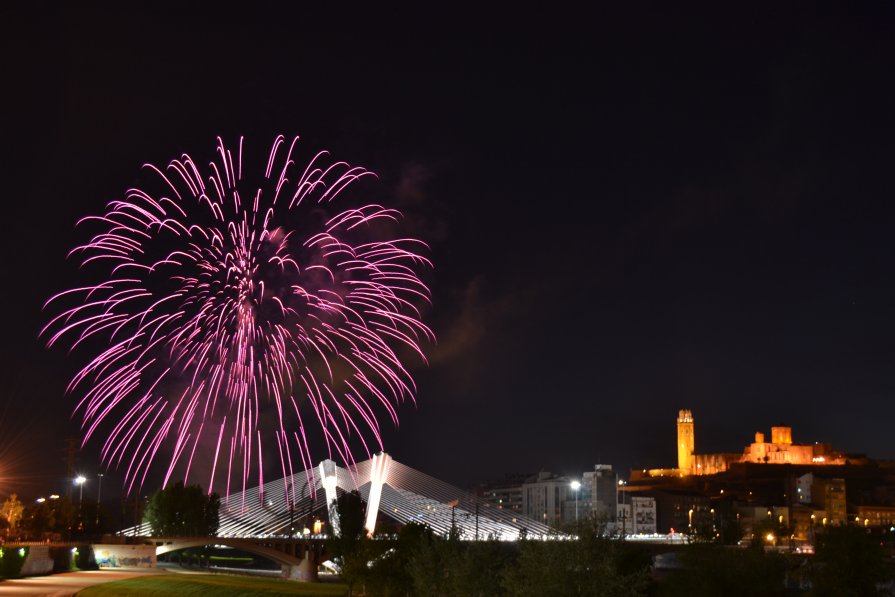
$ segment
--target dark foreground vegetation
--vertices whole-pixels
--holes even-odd
[[[637,544],[607,536],[602,525],[592,521],[582,522],[577,531],[578,540],[464,541],[455,534],[445,538],[434,535],[428,527],[412,524],[403,527],[395,541],[372,541],[365,538],[352,496],[339,505],[342,517],[342,536],[331,541],[330,553],[340,556],[343,581],[348,584],[349,594],[382,597],[434,596],[445,597],[551,597],[592,596],[608,597],[747,596],[866,596],[891,594],[884,588],[893,576],[892,547],[858,527],[831,528],[818,539],[816,556],[767,552],[760,545],[744,548],[707,543],[695,543],[679,547]],[[660,570],[653,567],[653,556],[663,552],[674,552],[672,569]]]

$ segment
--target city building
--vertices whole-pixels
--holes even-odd
[[[477,494],[492,506],[538,520],[552,526],[571,523],[589,517],[610,522],[615,520],[618,495],[618,475],[609,464],[595,464],[593,471],[586,471],[579,477],[560,476],[549,472],[541,472],[536,475],[508,475],[502,480],[481,485],[477,488]]]
[[[534,478],[522,484],[522,515],[552,527],[555,527],[561,523],[569,521],[569,516],[564,514],[567,510],[566,503],[574,503],[574,496],[570,484],[570,480],[563,476],[558,476],[548,472],[541,472]],[[571,515],[574,521],[574,511]]]
[[[690,491],[672,490],[657,490],[640,493],[644,497],[649,497],[654,500],[656,511],[656,531],[660,533],[693,531],[711,520],[711,503],[709,498],[701,493]],[[627,500],[633,500],[633,496]]]
[[[618,487],[625,490],[618,492],[619,500],[616,506],[616,522],[609,527],[613,530],[624,535],[636,534],[641,535],[654,535],[657,531],[656,498],[642,495],[630,495],[627,487]]]
[[[532,475],[515,473],[506,475],[503,479],[485,484],[479,486],[477,493],[481,498],[496,508],[513,512],[521,513],[523,508],[522,490],[522,486]]]
[[[856,519],[858,523],[866,527],[872,527],[891,528],[895,523],[895,505],[883,506],[885,505],[862,505],[857,507],[856,514]]]
[[[632,530],[634,534],[655,534],[657,531],[657,512],[656,501],[653,497],[637,496],[631,497]]]
[[[835,524],[845,524],[848,518],[847,514],[846,483],[845,479],[839,478],[827,479],[815,478],[812,488],[812,492],[815,502],[825,513],[825,519],[824,523]]]
[[[632,470],[629,481],[623,481],[610,464],[599,464],[577,476],[559,476],[545,471],[533,476],[515,475],[479,488],[479,493],[491,509],[504,510],[554,528],[566,528],[587,516],[606,522],[608,530],[628,535],[676,532],[697,533],[704,537],[712,533],[720,540],[736,526],[750,536],[755,527],[763,532],[772,527],[793,544],[814,541],[817,532],[828,525],[861,524],[870,530],[891,528],[895,519],[895,461],[871,460],[863,456],[838,453],[825,444],[795,444],[791,426],[773,425],[768,436],[761,432],[739,453],[696,454],[695,421],[691,410],[681,409],[676,419],[677,468]]]
[[[814,477],[813,473],[808,473],[801,476],[796,479],[796,484],[797,502],[804,504],[809,504],[812,502]]]
[[[752,443],[744,448],[741,453],[698,454],[695,450],[695,422],[691,410],[681,409],[677,419],[677,444],[678,466],[673,469],[651,469],[632,472],[634,478],[653,477],[679,477],[713,475],[729,470],[732,465],[740,463],[763,464],[794,464],[798,465],[831,466],[848,464],[848,460],[844,454],[834,451],[829,445],[820,443],[810,444],[797,444],[792,441],[792,428],[788,426],[772,426],[771,431],[771,441],[767,443],[765,433],[757,432]]]
[[[790,525],[792,516],[790,508],[785,506],[741,506],[736,509],[737,516],[746,537],[751,536],[756,526],[764,522],[776,524],[786,527]]]
[[[811,505],[797,504],[791,508],[790,517],[792,531],[794,541],[801,543],[807,542],[813,544],[815,541],[817,528],[823,526],[823,521],[825,517],[825,512],[817,509]]]
[[[591,505],[590,514],[599,520],[611,521],[616,511],[615,507],[618,501],[618,476],[613,470],[612,466],[607,464],[596,464],[593,471],[584,473],[584,484],[588,486],[591,499]]]
[[[823,524],[844,524],[847,519],[846,480],[842,478],[822,478],[813,473],[806,473],[796,479],[796,491],[798,503],[812,506],[822,518]]]
[[[585,471],[580,479],[574,479],[569,482],[571,491],[568,494],[568,498],[564,508],[564,521],[567,523],[572,523],[583,518],[592,516],[594,508],[593,491],[594,493],[593,471]]]

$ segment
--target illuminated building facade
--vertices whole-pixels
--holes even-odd
[[[841,478],[829,479],[821,479],[815,478],[812,491],[815,502],[819,503],[826,515],[826,522],[832,524],[845,524],[847,520],[846,480]]]
[[[866,527],[893,527],[895,524],[895,506],[865,505],[857,507],[857,513],[858,523]]]
[[[678,469],[682,471],[689,471],[692,467],[692,459],[695,448],[694,423],[691,411],[683,408],[679,413],[677,421],[678,466]]]
[[[678,467],[674,469],[651,469],[642,473],[645,477],[683,477],[693,475],[712,475],[725,472],[735,463],[815,465],[843,465],[847,462],[843,454],[833,451],[828,444],[795,444],[792,439],[792,428],[788,426],[772,426],[771,431],[771,441],[767,443],[765,433],[757,432],[753,443],[745,447],[742,453],[696,454],[695,449],[695,424],[691,410],[684,409],[679,411],[677,422],[677,439]]]

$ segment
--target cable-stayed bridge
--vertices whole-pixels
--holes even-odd
[[[229,537],[257,537],[289,535],[293,523],[321,514],[339,493],[357,490],[367,506],[367,529],[372,535],[376,522],[383,516],[402,524],[415,522],[427,525],[439,534],[447,534],[453,526],[463,539],[484,539],[515,540],[522,536],[537,537],[549,534],[551,530],[544,524],[497,507],[478,497],[394,460],[383,452],[350,468],[336,466],[332,461],[324,461],[318,467],[222,498],[219,535]],[[337,528],[335,512],[328,512],[331,524]]]
[[[357,490],[366,505],[366,529],[372,535],[378,522],[385,518],[400,524],[417,523],[429,526],[436,534],[447,535],[453,527],[464,540],[484,539],[513,540],[521,538],[546,538],[552,530],[542,523],[498,507],[472,494],[391,459],[388,454],[380,453],[351,467],[340,467],[330,460],[323,461],[317,467],[227,496],[221,499],[219,528],[215,537],[151,538],[151,530],[147,523],[124,530],[121,534],[145,536],[157,544],[157,555],[171,551],[201,544],[229,545],[250,551],[269,557],[273,550],[282,554],[273,560],[283,564],[284,576],[308,578],[316,575],[316,566],[325,555],[322,537],[302,535],[300,526],[315,518],[328,518],[332,531],[338,533],[338,517],[333,504],[339,494]]]

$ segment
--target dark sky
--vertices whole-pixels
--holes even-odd
[[[428,368],[417,368],[418,406],[402,406],[400,429],[386,433],[386,449],[398,460],[463,487],[513,471],[579,471],[605,461],[621,467],[675,465],[674,420],[679,407],[694,410],[698,451],[739,451],[757,430],[791,423],[796,441],[825,441],[844,451],[894,458],[891,423],[895,418],[895,182],[895,16],[892,9],[746,8],[736,13],[649,6],[621,9],[484,12],[448,4],[439,10],[378,7],[325,12],[295,3],[245,3],[238,9],[200,10],[177,5],[140,10],[69,2],[67,8],[28,2],[28,8],[4,6],[2,60],[4,313],[0,366],[0,492],[41,493],[64,482],[65,437],[78,429],[64,386],[78,365],[59,348],[48,351],[37,337],[43,300],[80,280],[66,252],[85,237],[73,224],[139,182],[141,163],[163,164],[183,151],[211,160],[217,134],[265,152],[275,134],[300,134],[305,152],[322,149],[379,173],[382,200],[405,211],[408,231],[430,242],[436,269],[426,275],[435,297],[427,319],[439,337]],[[95,475],[98,445],[89,443],[78,467]]]

